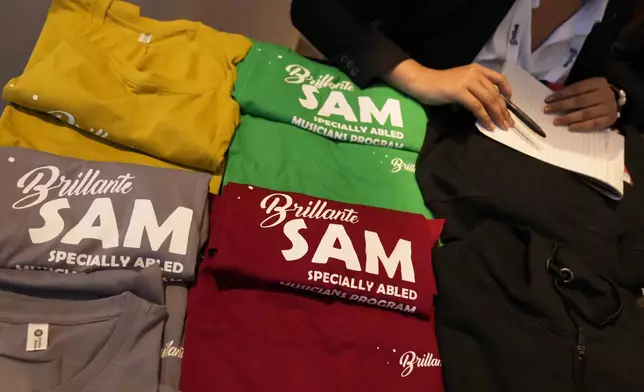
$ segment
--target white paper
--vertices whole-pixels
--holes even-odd
[[[477,123],[479,130],[488,137],[525,154],[555,166],[596,179],[614,188],[616,194],[607,194],[607,196],[618,199],[623,195],[624,149],[624,137],[614,130],[604,130],[589,132],[571,132],[564,126],[556,126],[552,123],[556,115],[543,113],[545,99],[552,91],[517,65],[512,63],[506,63],[502,72],[508,79],[513,89],[512,101],[535,121],[548,136],[544,139],[533,132],[515,116],[511,113],[517,128],[506,131],[498,128],[490,132]]]

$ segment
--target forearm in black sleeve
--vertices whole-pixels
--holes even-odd
[[[326,58],[346,73],[360,87],[364,87],[399,63],[409,58],[407,54],[375,27],[370,22],[374,7],[378,0],[353,1],[348,6],[347,1],[337,0],[293,0],[291,10],[291,17],[294,25]]]
[[[617,59],[622,61],[635,62],[641,63],[644,55],[644,20],[642,20],[624,29],[620,34],[613,48],[613,56]]]
[[[608,78],[609,82],[626,91],[627,95],[627,102],[625,107],[623,108],[621,122],[625,124],[635,126],[639,131],[644,131],[644,111],[640,108],[644,108],[644,77],[634,69],[630,63],[619,61],[612,61],[609,67],[609,73]]]

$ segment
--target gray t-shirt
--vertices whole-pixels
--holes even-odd
[[[0,178],[2,185],[0,196],[0,268],[7,268],[74,273],[110,269],[141,269],[153,264],[159,265],[167,281],[193,281],[198,253],[207,238],[209,221],[207,208],[210,175],[201,173],[120,163],[87,161],[62,157],[28,149],[0,146]]]
[[[139,274],[131,271],[106,271],[83,275],[66,275],[35,271],[0,270],[0,376],[3,390],[18,392],[156,392],[159,387],[159,353],[166,314],[164,307],[140,297],[134,293],[158,299],[162,295],[161,278],[158,268],[149,268]],[[93,287],[99,287],[98,292],[107,293],[129,287],[128,291],[98,299]]]
[[[183,357],[188,289],[185,285],[168,283],[165,287],[165,291],[166,309],[169,315],[164,327],[163,340],[163,345],[161,353],[161,370],[160,383],[166,389],[161,389],[161,392],[170,392],[179,390],[181,370],[181,364]]]

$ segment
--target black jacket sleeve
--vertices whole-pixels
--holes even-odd
[[[392,41],[379,31],[376,25],[386,13],[386,8],[391,9],[391,0],[293,0],[291,11],[291,17],[294,25],[329,61],[350,76],[359,87],[365,87],[375,78],[410,57]]]
[[[609,80],[627,92],[627,104],[623,109],[621,122],[627,125],[633,125],[642,132],[644,128],[644,88],[644,21],[640,21],[639,23],[624,30],[620,35],[613,47],[612,59],[609,69]]]

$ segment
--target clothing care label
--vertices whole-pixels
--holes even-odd
[[[141,33],[138,40],[139,42],[148,44],[151,43],[152,39],[152,35],[150,34],[145,33]]]
[[[201,173],[108,162],[92,162],[60,157],[28,149],[3,147],[0,150],[0,176],[4,185],[0,197],[0,267],[25,270],[45,270],[64,273],[82,273],[106,269],[142,269],[153,264],[158,264],[167,280],[192,280],[198,250],[205,241],[207,230],[206,212],[209,176]]]
[[[315,62],[277,45],[256,42],[245,59],[240,65],[234,95],[244,112],[256,117],[287,123],[334,140],[393,148],[419,152],[425,137],[427,118],[421,104],[385,85],[378,85],[362,90],[354,85],[349,77],[336,68]]]
[[[280,285],[281,287],[307,291],[319,295],[411,314],[429,315],[433,306],[433,296],[436,290],[431,261],[431,249],[437,244],[443,225],[443,220],[428,220],[420,215],[359,205],[336,202],[295,193],[279,192],[230,182],[225,187],[215,212],[225,228],[210,234],[216,236],[211,242],[218,250],[215,265],[217,269]]]
[[[47,349],[48,345],[49,324],[28,324],[26,344],[26,352],[37,351],[42,351]]]

